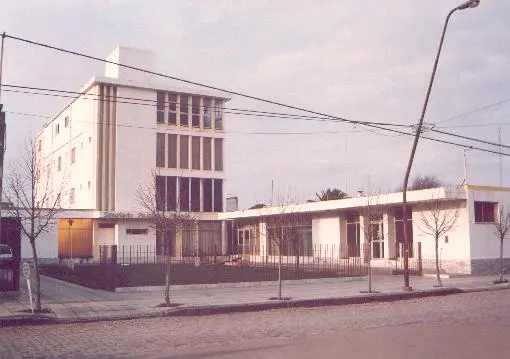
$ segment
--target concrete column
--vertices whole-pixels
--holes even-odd
[[[265,222],[262,222],[258,223],[258,232],[260,249],[260,253],[261,257],[266,257],[268,254],[268,249],[267,242],[268,244],[267,231],[267,225]]]
[[[396,241],[395,228],[394,221],[395,217],[392,211],[387,211],[383,216],[384,237],[385,253],[385,258],[392,258],[396,256]]]
[[[221,224],[221,253],[222,255],[226,255],[228,251],[228,243],[227,226],[225,221],[222,221]]]
[[[365,258],[365,254],[366,250],[369,250],[369,245],[366,241],[364,229],[366,224],[365,221],[365,217],[361,215],[359,216],[360,228],[360,256],[363,260]]]

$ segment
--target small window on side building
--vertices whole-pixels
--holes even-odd
[[[475,223],[494,223],[495,219],[495,208],[498,203],[492,202],[488,202],[474,201],[475,213]]]

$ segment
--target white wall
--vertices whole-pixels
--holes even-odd
[[[123,212],[142,212],[136,202],[136,189],[138,185],[152,180],[151,173],[156,167],[156,107],[125,104],[118,103],[117,108],[116,149],[115,186],[115,210]],[[152,90],[137,89],[119,86],[117,96],[144,99],[152,101],[156,100],[156,92]]]
[[[36,240],[36,247],[38,258],[44,259],[45,258],[49,258],[54,259],[58,258],[58,232],[56,224],[56,220],[54,226],[47,233],[42,233]],[[22,233],[21,236],[21,258],[32,258],[32,251],[30,243],[28,238]]]
[[[507,213],[510,213],[510,189],[494,190],[480,190],[476,189],[471,189],[468,194],[469,208],[469,218],[472,259],[480,259],[499,258],[500,254],[499,250],[500,240],[495,232],[495,228],[493,224],[479,223],[475,223],[474,202],[479,201],[496,202],[501,205],[505,206]],[[505,243],[503,256],[510,259],[510,238],[507,238]]]
[[[453,227],[445,234],[440,237],[439,242],[439,250],[440,258],[444,260],[469,260],[470,256],[470,252],[468,211],[466,207],[466,201],[460,201],[456,202],[449,202],[445,204],[444,211],[451,215],[457,211],[458,217]],[[423,223],[423,216],[430,224],[433,220],[432,214],[427,205],[413,206],[413,239],[415,243],[422,242],[422,257],[425,259],[431,259],[435,260],[435,240],[433,235],[428,231]],[[445,241],[448,236],[448,243]],[[440,213],[439,219],[442,218]]]
[[[155,231],[151,227],[151,223],[147,221],[139,220],[119,220],[117,223],[117,239],[116,241],[119,246],[128,245],[136,245],[151,246],[153,251],[156,244],[156,238]],[[127,229],[148,229],[148,235],[128,234],[126,232]]]
[[[312,219],[312,232],[313,244],[316,245],[335,247],[335,249],[339,249],[340,245],[340,220],[338,215],[331,217],[320,217]]]

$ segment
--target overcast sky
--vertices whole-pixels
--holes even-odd
[[[136,1],[122,0],[100,1],[35,1],[3,0],[0,13],[0,31],[104,58],[117,44],[151,50],[158,56],[156,71],[357,121],[370,121],[410,125],[418,121],[444,20],[449,10],[459,4],[459,0],[403,0],[213,1]],[[353,195],[359,190],[390,191],[401,185],[412,144],[412,137],[354,125],[334,122],[268,118],[228,114],[226,118],[227,144],[228,195],[239,196],[241,208],[270,201],[272,180],[276,192],[289,193],[301,200],[313,198],[315,193],[327,187],[337,187]],[[503,144],[510,145],[510,100],[510,54],[510,2],[505,0],[482,0],[479,7],[455,13],[450,22],[425,122],[437,125],[435,129],[498,143],[499,127]],[[103,73],[103,64],[6,39],[3,84],[53,88],[75,91],[93,75]],[[16,158],[20,144],[47,120],[43,118],[13,114],[19,112],[53,117],[68,100],[3,91],[2,98],[8,118],[8,161]],[[463,148],[421,140],[411,174],[435,174],[447,184],[459,184],[464,180]],[[473,184],[500,185],[500,156],[471,150],[467,152],[468,182]],[[289,113],[299,112],[234,96],[226,107]],[[428,136],[498,151],[497,147],[427,131]],[[503,157],[503,185],[510,185],[507,157]],[[483,110],[467,113],[498,102],[503,102]]]

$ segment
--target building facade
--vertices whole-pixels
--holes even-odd
[[[222,94],[175,87],[158,84],[152,75],[122,67],[118,63],[141,68],[151,68],[155,61],[151,52],[119,47],[108,56],[104,77],[95,76],[85,84],[67,106],[45,125],[36,138],[37,163],[39,174],[38,193],[61,193],[60,204],[64,209],[96,212],[91,221],[78,218],[70,224],[62,218],[58,231],[65,237],[67,225],[89,230],[91,243],[94,248],[101,244],[130,244],[145,243],[155,235],[141,214],[146,210],[139,206],[135,190],[141,185],[155,183],[155,190],[163,200],[159,205],[170,211],[194,212],[199,223],[208,228],[215,212],[223,212],[225,205],[225,134],[224,103],[230,99]],[[216,225],[217,237],[221,237],[221,227]],[[56,198],[49,196],[46,201],[50,204]],[[68,249],[61,249],[62,255]]]

